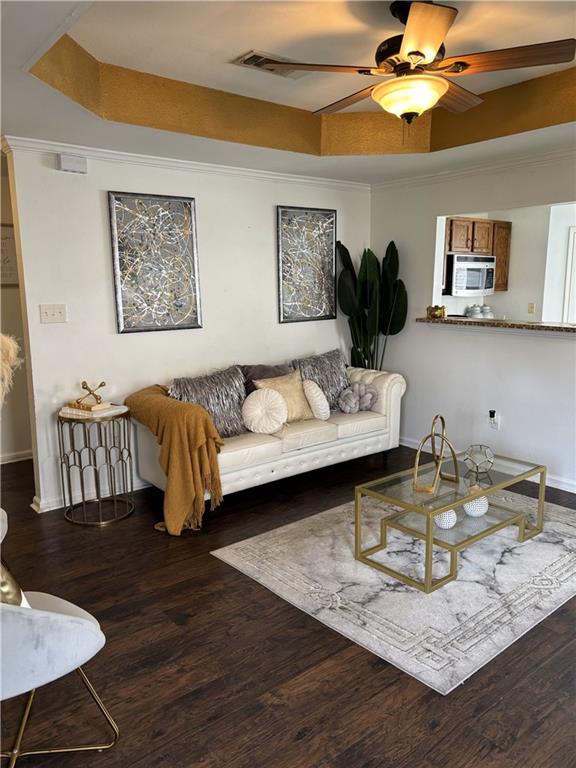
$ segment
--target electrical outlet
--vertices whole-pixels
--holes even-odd
[[[496,410],[490,409],[488,413],[488,424],[490,428],[496,430],[500,430],[501,426],[501,416]]]
[[[40,314],[40,322],[44,324],[49,323],[67,323],[67,308],[66,304],[39,304]]]
[[[528,305],[528,314],[535,314],[536,310],[536,304],[533,302],[529,302]]]

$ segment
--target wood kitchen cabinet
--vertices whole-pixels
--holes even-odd
[[[511,222],[505,221],[495,221],[493,224],[493,254],[496,259],[494,287],[495,291],[508,291],[509,264],[511,237]]]
[[[493,240],[493,221],[485,219],[449,218],[447,224],[446,252],[492,254]]]
[[[470,252],[473,241],[473,219],[461,219],[453,218],[448,220],[448,224],[447,251],[452,252]]]
[[[451,286],[447,285],[449,263],[453,257],[448,254],[469,254],[488,255],[496,257],[495,272],[495,291],[508,291],[510,249],[511,241],[511,222],[460,217],[451,217],[446,219],[445,253],[442,292],[449,295]]]
[[[489,220],[474,220],[473,225],[472,246],[471,251],[474,253],[492,254],[493,238],[493,229],[494,223]]]

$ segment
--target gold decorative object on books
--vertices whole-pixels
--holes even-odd
[[[106,386],[106,381],[101,381],[95,388],[88,385],[87,381],[83,380],[81,384],[82,389],[87,390],[87,394],[75,400],[68,403],[68,407],[92,412],[109,408],[112,404],[109,402],[103,402],[101,395],[96,394],[96,391]],[[88,402],[88,398],[92,398],[94,401]]]
[[[417,492],[421,492],[433,494],[436,490],[439,480],[441,479],[459,484],[459,473],[458,464],[455,451],[451,443],[446,436],[446,429],[445,420],[442,415],[437,414],[433,420],[431,430],[421,441],[418,448],[413,473],[413,490]],[[421,453],[424,446],[430,440],[431,451],[433,460],[436,467],[435,473],[431,484],[427,485],[418,483],[418,475]],[[445,447],[449,448],[453,462],[454,474],[448,474],[442,471],[442,464],[445,459]],[[437,454],[436,445],[436,439],[440,439],[440,452]],[[439,422],[441,426],[441,432],[437,431]]]

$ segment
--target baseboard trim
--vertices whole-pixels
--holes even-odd
[[[35,495],[30,506],[34,511],[40,514],[51,511],[63,508],[63,500],[61,496],[55,497],[48,499],[42,499]],[[147,482],[135,479],[133,488],[134,492],[142,490],[151,486],[151,484]],[[75,503],[81,500],[79,494],[75,496]]]
[[[13,452],[0,455],[0,465],[4,464],[13,463],[20,461],[27,460],[31,459],[33,455],[31,450],[27,450],[25,451]]]
[[[548,473],[547,476],[547,485],[554,488],[574,493],[576,493],[576,481],[565,477],[555,475]],[[405,437],[400,437],[400,445],[416,449],[419,447],[420,441]],[[536,479],[528,481],[536,483],[540,481]]]

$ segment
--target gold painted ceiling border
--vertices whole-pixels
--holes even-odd
[[[355,112],[317,115],[309,111],[145,73],[100,62],[65,34],[29,71],[35,76],[92,112],[107,120],[238,143],[320,156],[425,153],[468,144],[569,122],[576,121],[576,68],[561,71],[482,94],[484,102],[467,113],[452,114],[442,109],[436,109],[423,115],[410,126],[385,112]]]

